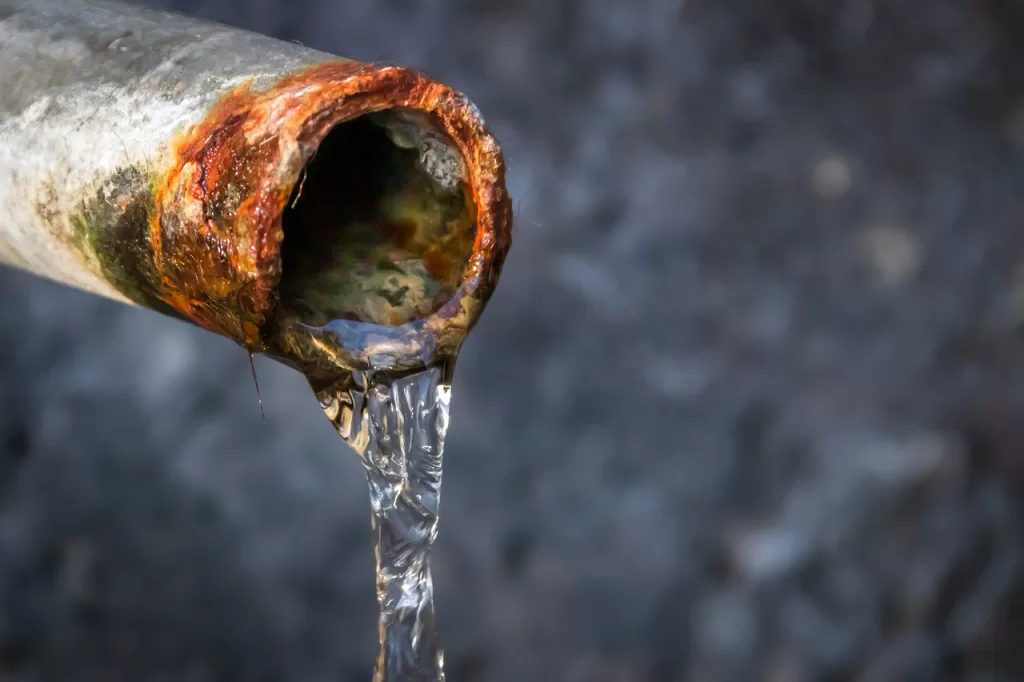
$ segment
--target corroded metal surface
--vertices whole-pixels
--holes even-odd
[[[255,350],[279,356],[306,370],[318,366],[364,367],[370,363],[412,367],[434,355],[455,353],[494,288],[510,241],[511,207],[505,188],[503,155],[473,106],[464,96],[409,69],[366,65],[234,29],[111,2],[72,0],[0,0],[0,261],[88,291],[176,315]],[[435,249],[429,261],[442,269],[460,265],[451,296],[427,314],[398,325],[362,318],[310,322],[280,307],[282,218],[321,142],[336,125],[367,114],[395,109],[414,112],[448,140],[458,156],[476,227],[466,265],[439,260],[444,250]],[[420,155],[426,165],[445,156]],[[392,127],[392,138],[404,135],[400,125]]]

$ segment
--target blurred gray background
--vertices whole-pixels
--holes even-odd
[[[1024,252],[1024,3],[1013,0],[480,0],[153,0],[159,4],[357,58],[411,64],[467,92],[505,144],[517,212],[516,240],[498,291],[466,349],[457,371],[435,579],[451,682],[1010,681],[1024,679]],[[0,674],[2,682],[366,682],[375,656],[375,607],[367,504],[361,468],[330,429],[300,377],[268,361],[257,362],[267,417],[262,421],[245,352],[198,329],[3,270],[0,283]]]

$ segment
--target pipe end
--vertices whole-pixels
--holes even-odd
[[[244,86],[222,99],[206,117],[175,145],[174,166],[156,192],[150,238],[166,301],[182,315],[249,348],[279,357],[309,375],[370,367],[413,368],[456,353],[495,289],[511,239],[512,214],[501,149],[474,105],[463,95],[410,69],[337,61],[319,64],[285,78],[261,92]]]

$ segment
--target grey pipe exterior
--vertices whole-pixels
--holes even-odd
[[[294,44],[170,13],[103,0],[0,0],[0,262],[101,296],[158,310],[190,321],[248,347],[298,361],[313,351],[273,339],[278,311],[284,212],[302,190],[305,169],[330,131],[343,122],[375,112],[404,111],[423,116],[423,133],[408,144],[421,147],[421,161],[447,161],[472,202],[473,226],[458,273],[450,298],[423,317],[384,324],[380,320],[352,319],[316,328],[341,345],[329,358],[334,363],[361,368],[385,355],[395,364],[415,364],[431,354],[456,350],[494,289],[510,239],[511,214],[501,151],[466,97],[411,70],[354,63]],[[448,139],[454,158],[427,154],[434,132]]]

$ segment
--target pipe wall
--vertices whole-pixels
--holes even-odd
[[[431,316],[396,330],[356,324],[318,331],[341,345],[329,361],[360,368],[383,354],[398,364],[417,364],[428,354],[456,350],[493,290],[510,241],[511,215],[501,151],[474,107],[463,95],[408,69],[366,65],[241,30],[150,9],[101,0],[0,0],[0,261],[88,292],[178,316],[253,349],[289,358],[311,352],[275,342],[267,335],[277,302],[283,213],[305,167],[332,126],[373,111],[409,109],[431,117],[460,153],[477,211],[474,244],[458,293]]]

